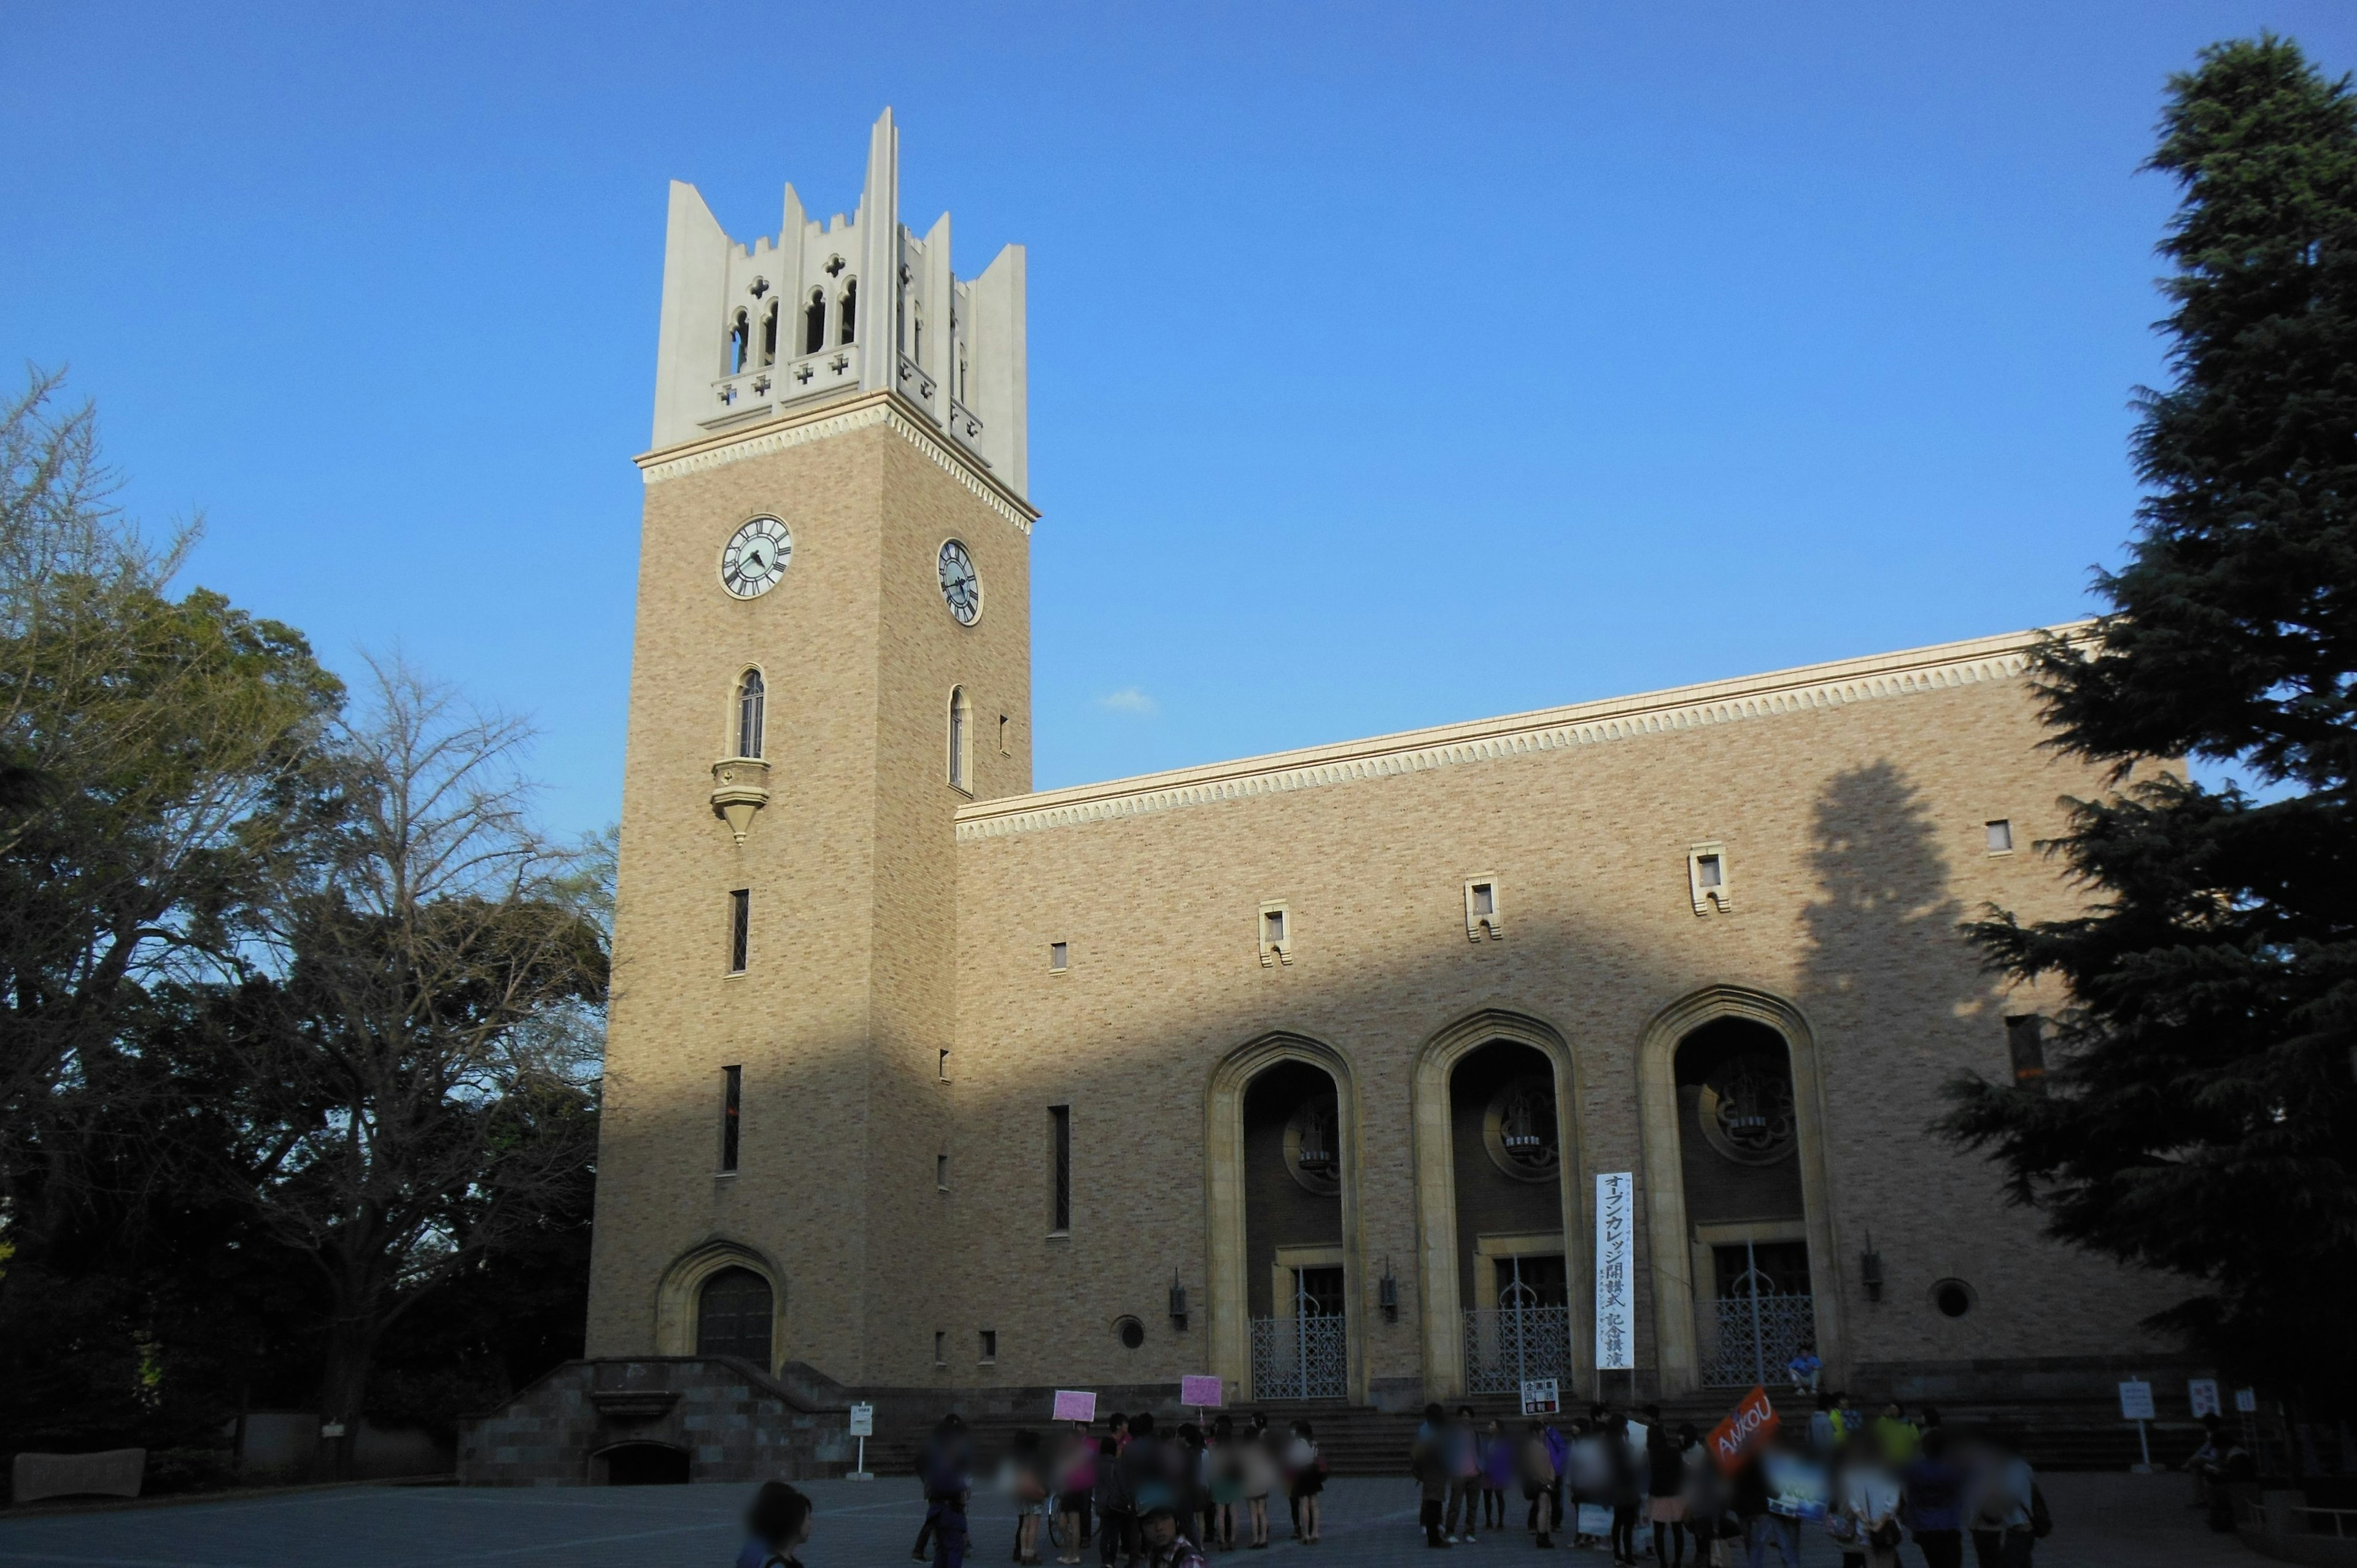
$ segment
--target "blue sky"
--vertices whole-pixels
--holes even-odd
[[[666,180],[692,180],[739,239],[771,231],[787,179],[823,214],[856,203],[869,121],[888,102],[902,123],[904,220],[953,211],[962,274],[1012,240],[1029,245],[1037,774],[1042,788],[2007,629],[2084,613],[2090,566],[2117,560],[2136,497],[2126,456],[2131,388],[2160,375],[2152,250],[2174,192],[2139,174],[2165,78],[2207,41],[2273,26],[2338,71],[2357,64],[2357,9],[2340,4],[792,6],[129,6],[16,0],[0,27],[0,355],[72,368],[145,519],[207,516],[189,578],[305,628],[331,666],[394,647],[490,703],[535,715],[554,824],[593,828],[618,812],[640,489],[630,458],[648,438]]]

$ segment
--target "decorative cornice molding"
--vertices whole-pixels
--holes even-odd
[[[1028,534],[1039,514],[986,475],[977,472],[967,456],[952,448],[896,405],[896,394],[879,392],[834,407],[830,411],[813,411],[641,456],[635,459],[648,485],[879,424],[893,431],[1012,524]]]
[[[1495,718],[986,802],[958,809],[955,837],[963,843],[1215,802],[1492,760],[2018,678],[2027,670],[2031,650],[2047,636],[2079,639],[2093,623],[2080,623]]]

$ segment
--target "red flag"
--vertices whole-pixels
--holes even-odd
[[[1778,1429],[1781,1419],[1773,1409],[1763,1388],[1756,1386],[1726,1418],[1714,1428],[1707,1437],[1711,1453],[1722,1474],[1732,1474],[1755,1449],[1769,1440]]]

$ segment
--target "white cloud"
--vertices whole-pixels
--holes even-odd
[[[1158,706],[1152,698],[1135,686],[1129,686],[1096,698],[1095,705],[1110,711],[1142,715],[1152,714],[1158,712]]]

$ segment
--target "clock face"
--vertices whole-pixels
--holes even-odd
[[[971,626],[977,621],[982,610],[982,591],[977,574],[967,550],[961,542],[953,539],[943,542],[939,554],[939,573],[942,593],[952,615],[961,625]]]
[[[747,600],[766,593],[780,582],[791,558],[792,542],[789,530],[779,519],[764,516],[745,522],[731,537],[719,562],[722,586],[734,596]]]

